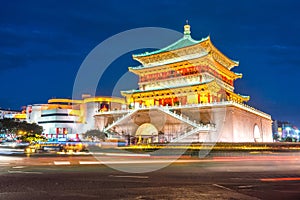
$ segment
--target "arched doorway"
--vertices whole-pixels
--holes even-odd
[[[262,137],[261,139],[261,133],[259,128],[257,124],[255,124],[254,127],[253,135],[254,137],[254,141],[257,142],[261,142]]]
[[[149,143],[158,142],[158,131],[154,125],[150,123],[145,123],[138,127],[138,128],[136,132],[135,136],[138,140],[137,144],[145,144]]]

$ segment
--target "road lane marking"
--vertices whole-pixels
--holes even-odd
[[[8,173],[22,173],[23,171],[10,170],[8,170]]]
[[[282,178],[264,178],[260,179],[260,181],[267,182],[271,182],[286,181],[300,181],[300,177],[284,177]]]
[[[14,157],[10,156],[0,156],[0,160],[3,161],[12,161],[19,160],[23,160],[23,158]]]
[[[108,153],[98,152],[94,152],[96,153],[92,153],[92,155],[98,155],[113,156],[126,156],[141,157],[150,157],[150,154],[143,154],[127,153]]]
[[[136,175],[138,176],[130,175],[109,175],[109,177],[125,178],[134,178],[143,179],[147,179],[150,177],[146,176],[140,176]]]
[[[56,152],[56,154],[61,155],[90,155],[93,153],[87,152]]]
[[[54,165],[69,165],[72,164],[68,161],[54,161]]]
[[[18,169],[25,168],[27,166],[15,166],[11,168]]]
[[[26,171],[22,173],[29,174],[43,174],[43,172],[29,172]]]
[[[243,188],[241,189],[248,188],[253,188],[253,185],[240,185],[242,186],[238,186],[238,188]]]
[[[99,161],[79,161],[79,164],[85,165],[89,165],[89,164],[93,165],[98,164],[103,164]]]
[[[219,188],[225,189],[226,190],[233,191],[233,190],[224,186],[217,184],[213,184],[213,186],[215,186]]]

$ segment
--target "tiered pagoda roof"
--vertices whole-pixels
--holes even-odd
[[[185,36],[173,43],[168,46],[161,49],[150,52],[147,52],[139,54],[134,54],[133,57],[134,58],[142,57],[167,52],[175,50],[186,47],[194,45],[200,43],[209,39],[209,36],[200,40],[195,40],[189,35],[183,35]]]
[[[202,58],[204,57],[211,56],[213,60],[217,61],[219,63],[229,70],[234,67],[239,65],[239,61],[234,61],[223,54],[215,47],[211,41],[210,36],[207,37],[200,40],[195,40],[191,37],[190,32],[190,26],[185,24],[184,29],[185,29],[183,37],[170,45],[161,49],[150,52],[147,52],[139,54],[134,54],[133,59],[141,63],[142,65],[135,67],[129,67],[129,70],[135,73],[139,73],[138,71],[148,68],[151,68],[170,63],[172,63],[188,59]],[[177,59],[181,57],[183,59]],[[189,58],[186,57],[189,56]]]
[[[242,74],[231,71],[232,68],[239,65],[239,62],[229,58],[219,51],[213,44],[209,36],[200,40],[196,40],[191,37],[190,27],[188,24],[184,26],[184,32],[183,37],[171,44],[161,49],[156,50],[139,54],[134,54],[133,59],[141,63],[141,65],[134,67],[129,67],[129,71],[130,71],[142,77],[148,74],[167,72],[171,70],[179,70],[190,67],[195,67],[199,70],[205,69],[206,70],[210,70],[210,73],[215,73],[222,77],[226,77],[232,81],[242,77]],[[121,92],[124,97],[133,94],[139,94],[147,92],[166,90],[170,89],[190,87],[209,85],[217,82],[213,81],[203,82],[199,81],[198,83],[187,83],[186,85],[178,84],[173,86],[169,85],[166,87],[158,87],[145,89],[141,88],[136,90],[129,90]],[[250,96],[242,96],[233,92],[233,83],[230,89],[225,89],[231,95],[236,96],[243,101],[248,101]]]

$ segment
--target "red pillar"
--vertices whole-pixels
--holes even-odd
[[[63,128],[63,139],[65,136],[66,128]]]
[[[56,128],[56,138],[58,138],[59,130],[59,128]]]

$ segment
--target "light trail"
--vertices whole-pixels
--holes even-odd
[[[213,157],[212,160],[215,161],[300,161],[300,157],[298,156],[231,156],[229,157]]]
[[[272,182],[287,181],[300,181],[300,177],[283,177],[281,178],[264,178],[260,179],[260,181],[267,182]]]

